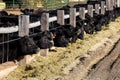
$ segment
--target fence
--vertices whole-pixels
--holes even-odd
[[[100,4],[95,4],[95,9],[93,9],[93,5],[88,5],[88,10],[84,10],[86,9],[84,7],[80,7],[79,12],[78,11],[77,13],[75,8],[70,8],[70,14],[66,15],[64,15],[64,11],[62,10],[58,10],[57,15],[58,16],[50,17],[49,19],[49,15],[48,13],[44,13],[42,16],[40,21],[34,23],[30,23],[29,25],[29,15],[20,15],[19,18],[19,25],[17,26],[3,28],[2,26],[0,29],[0,36],[2,36],[2,40],[0,42],[1,42],[0,45],[2,48],[0,50],[1,50],[0,55],[0,62],[2,63],[10,60],[9,58],[9,54],[13,54],[12,53],[8,53],[10,49],[10,45],[9,47],[10,42],[12,42],[19,39],[20,38],[15,38],[14,40],[10,40],[9,37],[12,34],[16,33],[20,36],[18,37],[22,37],[26,35],[29,35],[29,30],[39,26],[41,25],[41,29],[42,31],[49,30],[49,23],[52,22],[56,21],[60,24],[64,25],[64,23],[65,25],[64,20],[70,18],[70,24],[74,26],[75,28],[76,24],[76,16],[80,16],[83,19],[85,19],[85,13],[87,13],[91,16],[93,16],[93,11],[94,11],[99,14],[104,14],[105,12],[105,10],[112,10],[113,8],[113,6],[120,7],[120,0],[106,0],[106,4],[105,6],[105,1],[101,1],[101,7]],[[41,55],[47,55],[48,53],[48,49],[46,49],[42,51],[44,51],[45,52]]]

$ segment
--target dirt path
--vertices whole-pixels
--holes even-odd
[[[111,50],[111,51],[107,56],[95,65],[92,67],[92,69],[87,76],[86,79],[83,80],[120,80],[120,40],[117,45],[116,44],[113,50]]]

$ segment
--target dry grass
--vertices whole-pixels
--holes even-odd
[[[85,34],[85,39],[83,40],[77,40],[77,42],[73,44],[70,44],[68,47],[64,48],[57,48],[57,52],[50,52],[48,56],[46,57],[41,57],[43,56],[37,57],[36,58],[36,59],[29,64],[25,66],[19,67],[9,75],[5,78],[2,80],[51,80],[49,79],[55,77],[60,76],[64,76],[69,73],[69,69],[70,70],[78,64],[79,64],[77,58],[81,55],[87,53],[88,50],[94,45],[104,39],[110,36],[111,35],[115,34],[120,28],[120,18],[117,18],[115,22],[111,22],[108,26],[110,27],[106,27],[104,26],[103,30],[99,32],[95,33],[92,35]]]

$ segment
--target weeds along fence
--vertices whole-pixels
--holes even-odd
[[[70,8],[70,14],[66,15],[64,15],[64,11],[62,10],[58,10],[57,12],[57,16],[51,17],[49,19],[49,14],[47,13],[43,13],[43,14],[40,21],[38,21],[34,23],[30,23],[29,20],[29,15],[20,15],[19,18],[19,24],[18,26],[8,27],[4,27],[6,28],[2,27],[0,29],[0,38],[1,36],[0,43],[0,63],[2,63],[12,60],[16,58],[15,55],[18,53],[14,54],[12,53],[14,52],[10,52],[10,50],[12,46],[9,46],[11,43],[15,41],[20,39],[20,37],[27,36],[25,35],[30,36],[29,33],[30,30],[34,31],[34,28],[41,26],[41,29],[42,31],[49,30],[49,23],[56,21],[60,24],[63,25],[65,24],[65,19],[70,19],[70,24],[74,26],[76,26],[76,16],[78,16],[82,19],[84,20],[85,18],[85,13],[88,13],[92,18],[93,16],[93,11],[94,11],[99,14],[104,14],[106,10],[112,10],[114,5],[114,7],[120,7],[120,0],[106,0],[106,3],[105,1],[101,1],[101,4],[95,4],[95,9],[93,9],[93,5],[88,5],[88,7],[86,11],[84,7],[80,7],[79,12],[78,11],[77,13],[75,8]],[[10,39],[11,38],[9,37],[15,33],[19,36],[18,38]],[[48,49],[45,49],[42,55],[47,55],[48,53]],[[10,55],[12,56],[9,56]]]

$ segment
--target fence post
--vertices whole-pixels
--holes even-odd
[[[105,14],[105,1],[101,1],[101,14]]]
[[[99,14],[99,13],[100,9],[99,11],[100,4],[95,4],[95,13]]]
[[[116,4],[117,2],[117,7],[120,7],[120,0],[117,0]]]
[[[92,18],[93,16],[93,5],[88,5],[88,13]]]
[[[106,10],[111,10],[111,0],[106,0]]]
[[[113,0],[113,7],[116,7],[116,0]]]
[[[111,0],[111,10],[113,10],[114,4],[114,0]]]
[[[41,31],[49,30],[49,13],[43,13],[41,17],[41,21],[40,19],[41,23]]]
[[[70,8],[70,24],[74,27],[76,27],[76,8]]]
[[[27,15],[20,15],[19,18],[19,28],[18,26],[19,32],[18,30],[19,37],[29,36],[29,16]],[[30,61],[30,57],[32,56],[28,55],[25,55],[24,58],[19,61],[19,65],[24,65],[29,63]]]
[[[61,24],[59,25],[64,25],[64,10],[58,10],[57,13],[57,23]]]
[[[29,36],[29,16],[27,15],[20,15],[19,18],[19,37]]]
[[[79,14],[80,18],[84,20],[85,18],[85,8],[84,7],[80,7],[79,12]]]
[[[49,13],[43,13],[41,17],[41,21],[40,19],[41,23],[41,31],[49,30]],[[48,49],[41,49],[40,51],[40,55],[43,56],[47,56],[48,52]]]

